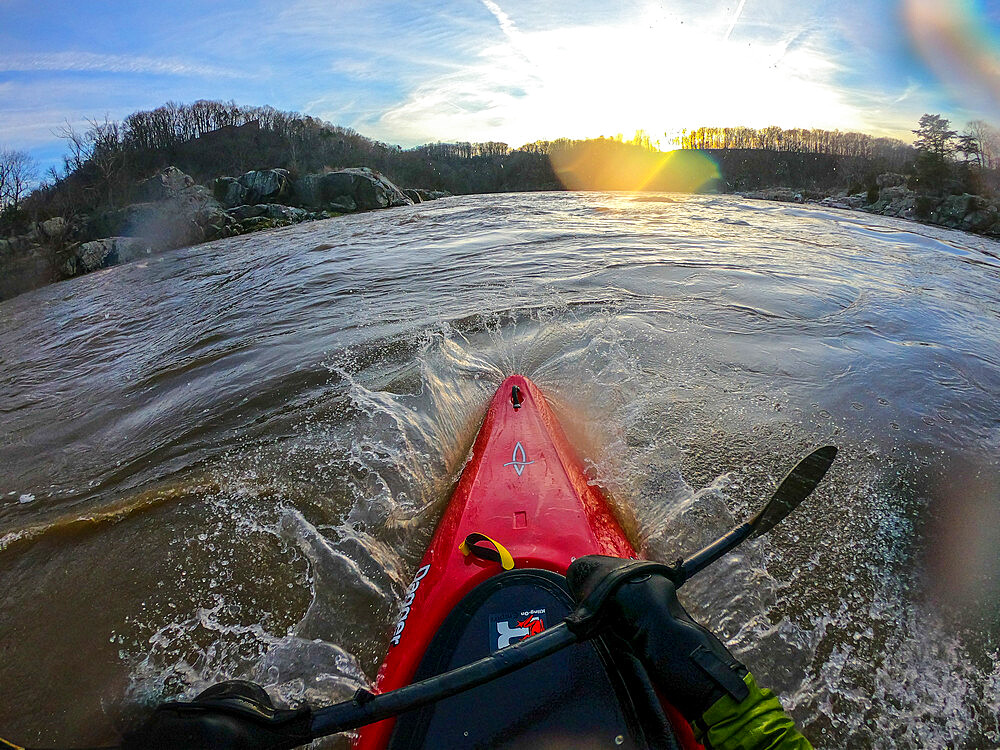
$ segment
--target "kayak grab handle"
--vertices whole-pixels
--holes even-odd
[[[518,385],[513,385],[511,391],[511,402],[515,410],[518,410],[522,405],[522,398],[520,389]]]
[[[514,568],[514,560],[509,551],[501,544],[495,540],[481,533],[475,532],[469,534],[459,546],[459,551],[466,557],[471,555],[478,558],[495,562],[500,564],[503,570],[510,570]],[[488,542],[493,547],[481,546],[479,542]]]

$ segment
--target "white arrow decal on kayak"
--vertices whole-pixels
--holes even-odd
[[[528,461],[525,450],[519,440],[513,449],[512,461],[504,464],[504,466],[512,466],[515,470],[518,476],[522,475],[523,471],[526,466],[534,463],[534,460]]]

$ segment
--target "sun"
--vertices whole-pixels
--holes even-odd
[[[725,18],[706,19],[703,23],[682,23],[656,13],[612,26],[583,25],[523,31],[505,14],[499,20],[503,34],[500,41],[483,49],[476,58],[450,72],[424,82],[400,105],[383,115],[379,129],[417,143],[426,139],[501,140],[514,146],[540,139],[597,137],[645,131],[665,151],[676,147],[676,136],[684,129],[708,125],[739,124],[754,127],[861,127],[860,118],[832,82],[837,68],[823,52],[801,43],[744,43],[725,38],[729,26]],[[503,12],[491,1],[491,13]]]

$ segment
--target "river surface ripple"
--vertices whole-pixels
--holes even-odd
[[[808,449],[833,441],[842,454],[817,494],[778,530],[712,566],[686,588],[686,603],[781,697],[817,747],[997,747],[1000,617],[1000,244],[970,235],[857,213],[712,196],[549,193],[465,197],[306,224],[175,251],[27,293],[0,305],[0,734],[27,744],[101,744],[146,704],[229,677],[257,678],[283,701],[335,702],[374,676],[398,602],[465,461],[489,397],[504,375],[522,371],[540,384],[633,538],[651,557],[671,561],[739,523]]]

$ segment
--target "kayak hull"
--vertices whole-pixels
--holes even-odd
[[[375,682],[375,692],[385,692],[412,683],[424,655],[449,615],[472,590],[508,568],[545,570],[563,577],[572,561],[584,555],[597,554],[635,559],[636,552],[613,515],[602,492],[587,480],[584,468],[539,389],[526,377],[515,375],[505,379],[491,401],[469,459],[444,514],[408,588],[390,638],[390,647]],[[361,750],[373,750],[388,747],[395,720],[386,720],[363,728],[353,744]]]

